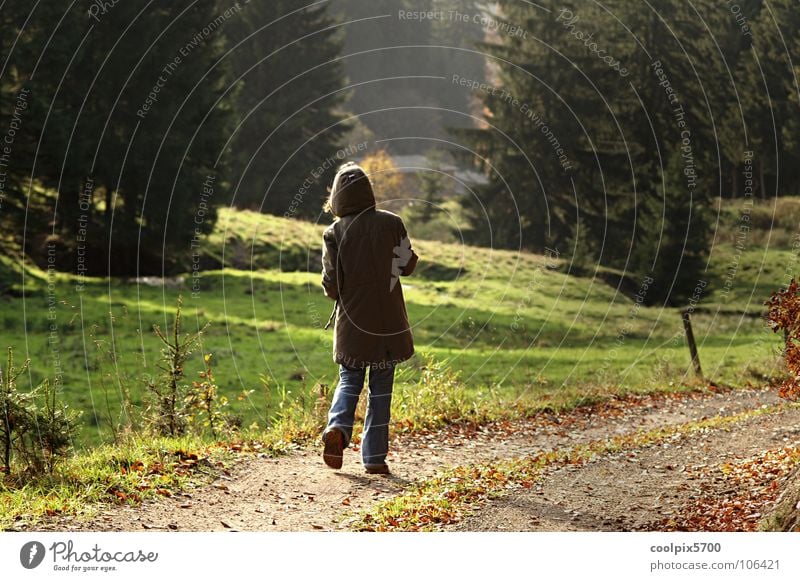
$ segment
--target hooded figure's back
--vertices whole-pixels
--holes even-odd
[[[376,209],[373,191],[368,178],[360,167],[354,164],[347,164],[338,171],[332,187],[330,207],[338,219],[324,231],[322,284],[326,295],[337,301],[337,305],[333,354],[335,361],[348,367],[381,366],[393,365],[411,357],[414,352],[413,339],[409,324],[399,277],[412,274],[417,261],[401,218],[393,213]]]

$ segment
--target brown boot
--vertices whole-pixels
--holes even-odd
[[[332,428],[323,435],[324,448],[323,459],[326,465],[334,469],[340,469],[343,463],[344,435],[339,429]]]
[[[386,475],[390,474],[390,469],[386,463],[378,465],[365,465],[365,469],[368,474],[373,474]]]

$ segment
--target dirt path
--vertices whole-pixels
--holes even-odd
[[[483,531],[602,531],[663,530],[667,522],[672,521],[672,528],[685,529],[687,513],[697,499],[734,494],[746,497],[752,485],[741,486],[741,490],[728,490],[721,478],[713,478],[711,474],[723,475],[716,468],[762,455],[765,451],[800,445],[800,408],[745,419],[728,429],[715,429],[689,435],[681,435],[659,444],[606,456],[584,465],[564,467],[554,471],[531,489],[522,489],[488,503],[456,526],[456,530]],[[754,511],[745,517],[755,524],[762,514]]]
[[[389,477],[365,475],[355,452],[347,450],[342,471],[325,469],[316,447],[279,458],[247,456],[232,469],[230,477],[221,477],[212,484],[175,497],[146,502],[138,507],[109,507],[90,522],[61,516],[32,527],[38,530],[136,531],[149,530],[204,531],[286,531],[347,529],[357,511],[397,494],[415,480],[429,476],[445,466],[519,456],[718,415],[727,415],[777,402],[773,391],[744,390],[717,394],[645,397],[555,416],[541,415],[528,420],[494,424],[475,430],[454,429],[394,439],[388,460],[394,472]],[[771,429],[791,419],[798,426],[798,418],[769,418],[737,429],[738,436],[727,433],[657,452],[641,451],[636,457],[620,456],[593,463],[577,471],[554,473],[538,490],[492,503],[460,525],[463,530],[498,530],[504,526],[513,530],[614,529],[643,527],[653,519],[633,516],[634,504],[648,507],[648,514],[665,503],[664,498],[679,499],[681,478],[663,479],[679,473],[682,465],[706,462],[771,444],[783,433]]]

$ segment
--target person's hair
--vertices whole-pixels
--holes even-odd
[[[331,203],[332,197],[338,187],[338,182],[342,175],[348,172],[353,172],[354,169],[360,174],[359,179],[368,179],[366,175],[360,167],[354,162],[350,161],[344,163],[338,167],[331,186],[327,186],[328,195],[323,204],[322,210],[328,213],[332,213],[332,207]]]

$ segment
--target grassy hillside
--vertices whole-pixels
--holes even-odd
[[[165,281],[90,279],[80,292],[73,277],[61,274],[48,279],[43,272],[31,269],[25,279],[24,296],[4,295],[0,324],[0,346],[13,345],[20,359],[26,355],[33,360],[31,383],[60,374],[64,396],[85,414],[84,442],[93,442],[108,436],[108,425],[120,417],[120,401],[127,392],[135,405],[140,405],[146,381],[155,373],[160,348],[151,325],[169,326],[178,294],[184,295],[186,325],[210,324],[202,350],[213,353],[220,386],[246,424],[269,421],[284,400],[306,393],[315,383],[336,384],[336,368],[331,359],[331,331],[322,330],[332,307],[319,288],[321,226],[248,212],[225,210],[202,250],[201,263],[210,270]],[[540,401],[569,401],[616,389],[649,390],[665,388],[685,380],[688,358],[677,308],[634,308],[634,301],[597,277],[571,277],[568,260],[416,239],[414,243],[421,260],[416,275],[403,281],[418,349],[450,362],[477,395],[485,385],[498,385],[510,395],[533,395]],[[705,373],[717,381],[733,383],[759,379],[773,372],[779,343],[758,317],[767,294],[797,269],[789,234],[780,234],[780,248],[767,247],[755,233],[740,252],[732,239],[741,216],[734,203],[724,208],[708,274],[707,290],[693,319]],[[15,280],[20,292],[19,275],[12,263],[0,262],[0,274]],[[413,381],[420,361],[414,360],[406,365],[399,381]],[[198,353],[187,375],[192,379],[202,367]],[[627,285],[637,289],[642,281],[630,280]],[[734,258],[737,266],[729,277]]]

